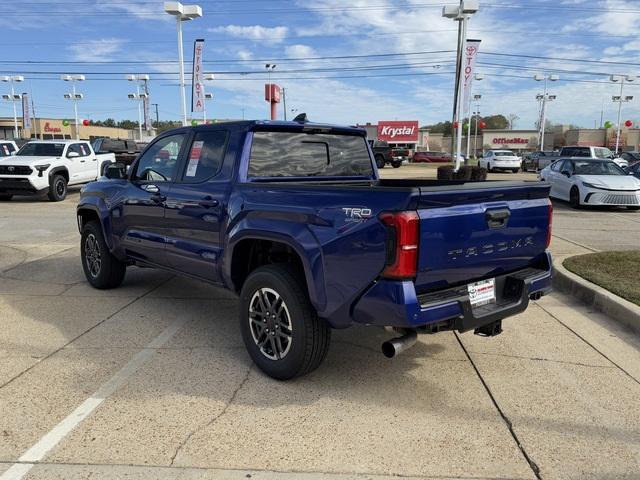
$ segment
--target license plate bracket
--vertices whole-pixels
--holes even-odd
[[[477,307],[496,302],[495,278],[492,278],[472,283],[467,286],[469,298],[472,307]]]

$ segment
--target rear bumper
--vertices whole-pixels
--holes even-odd
[[[355,322],[373,325],[417,329],[424,328],[428,331],[453,330],[463,332],[477,328],[522,312],[527,308],[530,297],[548,294],[551,290],[552,264],[551,255],[547,252],[544,264],[538,268],[528,268],[496,277],[496,303],[472,308],[465,285],[422,295],[416,293],[413,282],[381,280],[372,286],[361,298],[354,308],[353,317]]]

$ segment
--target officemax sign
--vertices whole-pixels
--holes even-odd
[[[380,121],[377,128],[378,140],[387,141],[393,143],[418,142],[418,121]]]

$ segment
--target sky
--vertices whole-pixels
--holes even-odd
[[[351,124],[389,120],[419,120],[422,126],[450,119],[452,108],[457,22],[441,17],[443,1],[419,0],[199,0],[204,17],[183,23],[185,67],[190,72],[194,39],[205,39],[204,69],[217,77],[205,87],[215,97],[207,103],[207,117],[265,119],[270,109],[264,99],[265,63],[277,64],[270,80],[285,88],[288,118],[305,111],[311,121]],[[480,10],[470,18],[468,38],[481,39],[477,70],[485,78],[473,84],[473,92],[483,95],[478,106],[482,115],[517,114],[514,129],[534,128],[538,113],[537,93],[542,93],[543,83],[533,80],[535,74],[560,76],[558,81],[548,83],[549,92],[558,98],[548,105],[547,118],[555,123],[573,124],[588,128],[600,125],[601,119],[617,123],[617,106],[611,99],[621,88],[609,80],[610,74],[639,75],[638,80],[624,85],[624,94],[635,98],[624,106],[622,118],[640,126],[640,0],[480,0]],[[85,97],[79,104],[81,119],[138,119],[137,102],[126,97],[136,86],[126,80],[126,74],[148,74],[151,103],[157,103],[160,120],[180,119],[176,21],[163,11],[162,0],[83,1],[79,0],[5,0],[0,22],[1,33],[0,75],[23,75],[26,80],[15,88],[32,95],[37,116],[73,118],[73,106],[62,97],[71,87],[59,77],[68,73],[84,74],[87,80],[76,87]],[[0,117],[13,115],[10,102],[0,102]],[[9,91],[8,83],[0,83],[2,94]],[[281,118],[285,107],[281,104],[277,110]]]

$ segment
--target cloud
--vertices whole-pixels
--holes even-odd
[[[87,62],[108,60],[114,54],[120,51],[125,41],[121,39],[113,38],[104,38],[106,39],[89,40],[78,44],[70,45],[67,49],[72,52],[73,59],[77,61]]]
[[[288,32],[288,28],[284,26],[268,27],[260,25],[245,26],[235,25],[228,25],[210,28],[207,30],[212,33],[224,33],[230,36],[259,41],[272,44],[281,43]]]
[[[285,53],[287,57],[296,58],[314,57],[318,55],[315,50],[311,47],[307,45],[299,44],[296,44],[285,47]]]

